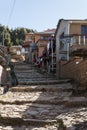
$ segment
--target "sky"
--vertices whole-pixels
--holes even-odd
[[[58,23],[59,19],[63,18],[64,19],[87,19],[87,0],[0,0],[0,24],[3,25],[7,26],[14,29],[18,27],[24,27],[26,28],[35,30],[39,32],[42,31],[49,29],[56,28]]]

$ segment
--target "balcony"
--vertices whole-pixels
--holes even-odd
[[[86,57],[87,55],[87,36],[85,35],[75,35],[71,38],[71,42],[69,47],[69,51],[71,56],[81,56]]]

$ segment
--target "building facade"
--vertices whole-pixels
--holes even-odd
[[[48,52],[48,45],[52,40],[51,37],[55,34],[55,29],[49,29],[47,30],[46,30],[42,32],[36,32],[31,34],[31,33],[25,35],[25,42],[29,43],[29,41],[32,41],[31,45],[32,47],[32,51],[30,51],[30,53],[27,54],[32,57],[31,60],[32,63],[33,59],[43,58],[45,62],[46,61],[48,60],[48,55],[50,55]],[[49,40],[51,39],[51,41]],[[28,47],[30,47],[29,45]],[[38,47],[35,47],[36,46]]]
[[[55,35],[56,39],[56,62],[57,66],[56,73],[58,78],[69,78],[77,80],[75,81],[79,81],[83,82],[83,76],[84,78],[85,79],[87,79],[86,76],[86,61],[83,60],[87,58],[87,20],[68,20],[60,19],[58,23]],[[80,71],[80,66],[82,69],[82,65],[84,61],[85,68],[83,68],[84,72],[82,71]],[[86,80],[84,80],[85,83]]]
[[[65,59],[69,60],[69,50],[71,46],[76,44],[77,43],[79,45],[85,44],[87,35],[87,20],[68,20],[60,19],[57,26],[56,32],[55,36],[56,34],[56,48],[57,58],[57,62],[61,59]],[[82,49],[82,46],[81,47]]]

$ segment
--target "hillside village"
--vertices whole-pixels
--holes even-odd
[[[43,59],[41,65],[42,63],[41,68],[45,69],[48,73],[55,73],[58,79],[61,78],[68,78],[73,80],[81,86],[84,86],[83,90],[86,86],[86,49],[87,49],[86,45],[87,39],[86,40],[87,30],[87,20],[72,20],[74,19],[68,20],[60,19],[57,25],[57,28],[51,30],[49,29],[43,32],[41,32],[34,34],[26,34],[25,41],[25,42],[23,45],[23,46],[26,51],[26,61],[31,63],[34,62],[34,64],[38,64],[36,63],[38,59],[38,58]],[[27,54],[27,50],[29,50],[28,56]],[[84,69],[83,71],[83,67],[84,65]],[[30,47],[27,46],[29,45]],[[34,60],[36,61],[33,61]]]
[[[87,88],[86,83],[87,85],[87,20],[69,19],[60,19],[57,24],[57,27],[52,29],[48,29],[42,32],[36,32],[26,33],[24,42],[19,46],[15,46],[7,47],[0,44],[0,73],[1,77],[0,81],[1,85],[0,90],[0,104],[1,110],[0,117],[2,121],[0,121],[0,127],[4,130],[6,125],[7,130],[48,130],[86,130],[87,128]],[[8,75],[10,74],[8,68],[10,68],[10,72],[14,71],[18,81],[18,84],[11,84],[10,79]],[[11,75],[10,77],[13,76],[11,79],[12,82],[16,82],[15,76]],[[14,70],[11,70],[10,65],[14,65]],[[3,92],[3,88],[7,90]]]
[[[48,73],[55,73],[58,79],[61,78],[68,78],[73,80],[85,86],[86,82],[86,47],[87,49],[86,45],[87,39],[86,40],[87,30],[87,20],[72,20],[74,19],[68,20],[61,19],[58,21],[57,28],[55,29],[49,29],[42,32],[37,32],[29,33],[25,34],[25,40],[22,46],[12,46],[10,47],[10,51],[12,56],[12,60],[17,61],[17,60],[27,62],[25,63],[30,63],[35,65],[42,69],[44,71]],[[2,48],[6,50],[6,47],[2,46],[0,47]],[[83,68],[84,65],[84,72],[82,68]]]

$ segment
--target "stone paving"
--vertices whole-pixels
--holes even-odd
[[[0,130],[87,130],[87,96],[85,92],[85,95],[78,96],[80,95],[74,96],[72,94],[72,85],[68,82],[67,81],[69,80],[62,80],[58,81],[55,77],[55,76],[39,73],[33,66],[24,64],[19,64],[15,66],[15,70],[17,77],[18,75],[19,85],[15,87],[10,88],[9,92],[3,95],[2,93],[3,89],[4,88],[0,87]],[[34,81],[31,84],[31,82],[31,73]],[[27,76],[27,84],[28,85],[24,85],[24,83],[26,79]],[[50,83],[43,83],[47,81],[47,77],[49,82]],[[38,81],[42,80],[42,82]],[[37,82],[36,84],[34,83]]]

